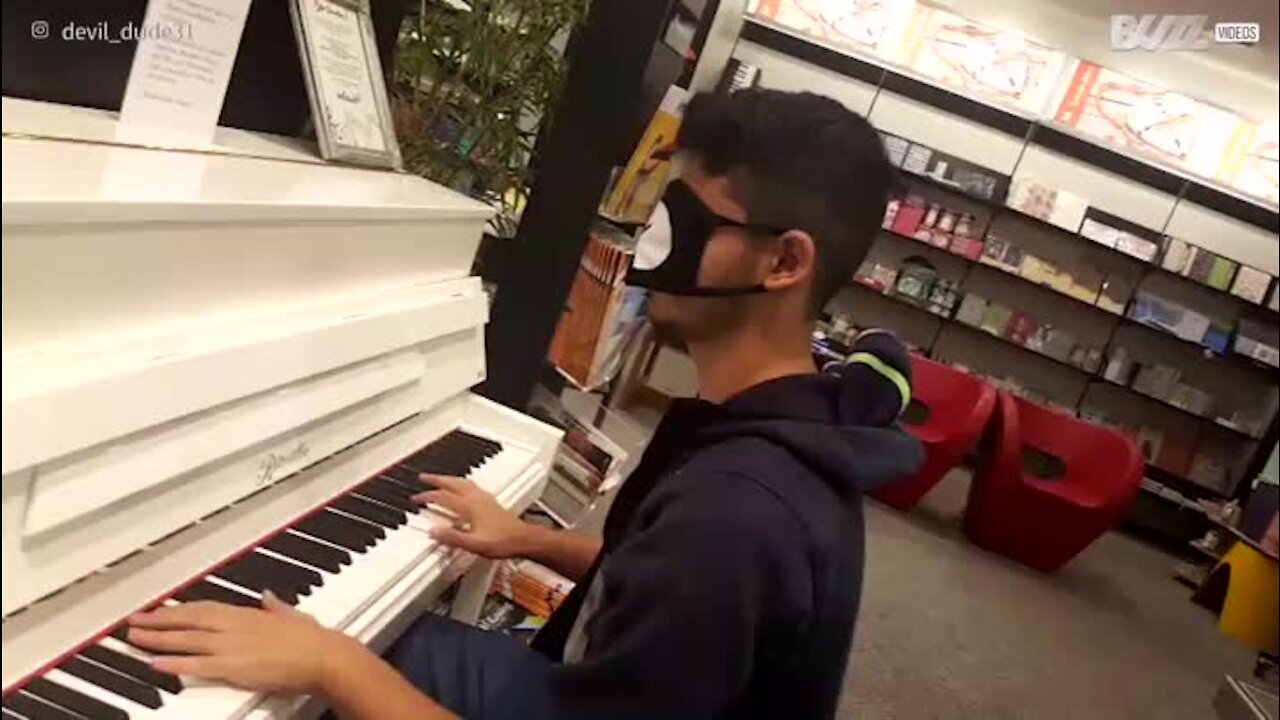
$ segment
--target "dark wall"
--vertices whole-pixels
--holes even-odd
[[[63,41],[60,30],[70,23],[93,26],[103,22],[114,35],[127,23],[141,24],[147,0],[4,0],[2,14],[3,95],[113,110],[120,108],[136,45],[131,42]],[[249,11],[219,124],[293,136],[302,130],[310,114],[298,50],[286,0],[254,0]],[[394,58],[395,40],[403,12],[402,0],[374,0],[371,6],[383,70],[389,72]],[[32,23],[47,21],[51,34],[46,40],[32,37]]]

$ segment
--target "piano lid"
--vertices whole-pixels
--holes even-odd
[[[305,143],[292,139],[221,127],[208,148],[143,148],[115,143],[116,113],[9,98],[3,98],[3,226],[42,224],[136,222],[331,221],[396,221],[453,218],[489,218],[493,212],[487,205],[414,175],[332,165],[321,162]]]

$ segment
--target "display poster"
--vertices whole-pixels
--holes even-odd
[[[1234,114],[1087,62],[1079,62],[1054,116],[1056,122],[1087,138],[1115,146],[1126,153],[1153,159],[1208,178],[1218,177],[1228,148],[1241,123],[1240,118]]]
[[[886,62],[898,62],[900,44],[910,26],[918,6],[914,0],[760,0],[752,12],[754,16],[811,36],[836,46],[860,53],[869,53]]]
[[[1245,194],[1265,200],[1273,204],[1280,202],[1280,192],[1278,176],[1278,127],[1274,122],[1266,126],[1248,122],[1241,122],[1226,154],[1217,179]]]
[[[962,94],[980,96],[991,102],[1010,107],[1024,114],[1039,116],[1048,103],[1068,56],[1051,48],[1032,42],[1019,34],[986,26],[941,10],[921,7],[909,36],[902,49],[901,64],[922,75]]]

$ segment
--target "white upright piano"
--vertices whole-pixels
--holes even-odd
[[[140,608],[207,598],[247,605],[269,588],[324,623],[381,651],[475,560],[432,543],[425,530],[443,519],[409,502],[419,471],[464,474],[519,512],[541,493],[559,431],[469,392],[485,376],[483,335],[488,303],[478,280],[468,275],[489,208],[415,176],[326,165],[287,139],[223,129],[205,152],[116,145],[113,113],[4,99],[3,178],[3,718],[281,718],[316,714],[315,701],[271,697],[147,672],[146,653],[125,643],[120,622]],[[471,602],[483,595],[485,575],[467,577]]]

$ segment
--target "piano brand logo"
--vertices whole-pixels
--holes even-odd
[[[257,485],[261,487],[272,483],[278,470],[286,465],[305,459],[311,454],[309,444],[304,441],[301,441],[289,451],[280,453],[274,452],[268,454],[263,460],[260,466]]]

